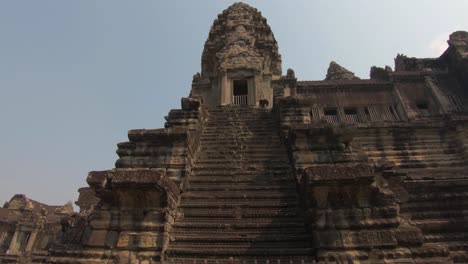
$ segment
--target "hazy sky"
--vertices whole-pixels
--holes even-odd
[[[87,171],[112,169],[116,158],[116,144],[127,140],[127,130],[137,128],[158,128],[163,126],[165,116],[170,109],[179,108],[180,98],[189,95],[192,75],[199,70],[202,49],[211,25],[217,14],[235,1],[219,0],[188,0],[182,1],[74,0],[0,0],[0,202],[8,200],[16,193],[23,193],[36,200],[52,204],[62,204],[76,200],[78,187],[86,186]],[[258,8],[268,20],[278,42],[283,61],[283,72],[292,67],[301,81],[323,79],[330,61],[334,60],[363,78],[368,78],[370,66],[393,66],[393,59],[399,53],[419,57],[438,57],[445,48],[449,32],[468,29],[468,0],[434,1],[427,0],[357,1],[310,1],[259,0],[246,2]]]

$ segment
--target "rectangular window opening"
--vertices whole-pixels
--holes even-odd
[[[344,111],[345,115],[357,115],[357,110],[354,108],[345,108]]]
[[[336,108],[325,108],[324,111],[324,117],[328,124],[329,123],[339,123],[338,117],[338,113]]]
[[[236,105],[247,105],[248,103],[248,81],[246,80],[233,80],[233,104]]]
[[[425,102],[420,102],[416,104],[416,105],[419,110],[428,110],[428,104]]]
[[[337,109],[324,109],[324,114],[328,116],[337,116]]]
[[[344,108],[345,120],[348,123],[357,123],[359,122],[358,113],[356,108]]]
[[[233,83],[233,94],[234,96],[238,96],[247,95],[248,93],[248,84],[247,80],[234,80]]]

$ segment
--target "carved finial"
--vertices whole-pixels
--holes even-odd
[[[337,62],[332,61],[327,71],[327,74],[325,80],[348,80],[359,79],[359,78],[355,76],[353,72],[350,71],[336,63]]]
[[[201,78],[201,75],[198,71],[197,73],[193,75],[193,79],[192,82],[195,83],[199,82]]]
[[[291,79],[295,78],[295,73],[293,69],[289,68],[287,69],[287,73],[286,77],[288,78],[292,78]]]

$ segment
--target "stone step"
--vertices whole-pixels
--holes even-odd
[[[453,134],[444,133],[440,133],[439,131],[425,129],[424,131],[420,131],[408,133],[405,132],[397,133],[386,132],[382,133],[367,131],[360,131],[358,130],[355,134],[355,138],[381,138],[385,139],[390,138],[407,139],[424,138],[450,138]]]
[[[179,208],[183,209],[190,208],[210,208],[214,210],[221,208],[225,209],[232,208],[236,208],[241,207],[247,209],[254,208],[252,209],[263,208],[261,209],[270,208],[296,208],[300,205],[298,199],[289,199],[291,200],[282,199],[280,200],[277,199],[273,200],[263,200],[252,203],[248,201],[239,201],[231,203],[221,203],[215,200],[182,200]]]
[[[260,111],[256,109],[244,109],[232,111],[230,110],[227,111],[223,110],[214,110],[210,109],[208,112],[210,117],[220,117],[220,118],[224,116],[234,116],[237,114],[242,114],[242,117],[253,116],[261,116],[270,117],[272,116],[271,111]]]
[[[274,132],[254,133],[246,131],[247,132],[230,131],[228,132],[224,132],[214,135],[216,134],[203,133],[200,139],[203,141],[216,140],[222,140],[249,139],[263,139],[276,140],[280,140],[280,139],[279,135]]]
[[[441,148],[446,149],[459,149],[458,145],[445,142],[441,142],[440,141],[436,142],[417,142],[408,143],[400,142],[396,144],[390,143],[381,144],[379,143],[373,143],[361,144],[362,149],[375,150],[413,150],[422,149],[420,150],[427,149]]]
[[[205,234],[201,233],[189,235],[187,234],[175,234],[171,235],[171,243],[177,243],[178,245],[191,242],[193,243],[200,244],[213,243],[238,245],[244,243],[253,243],[257,244],[262,243],[285,243],[304,242],[308,240],[309,236],[303,233],[299,234],[293,234],[280,232],[274,233],[271,232],[267,233],[240,233],[242,234],[234,233],[219,233],[210,232],[209,234]]]
[[[263,218],[252,218],[247,221],[244,219],[237,219],[233,218],[220,220],[215,218],[207,217],[203,218],[199,217],[195,218],[189,217],[179,218],[174,224],[173,227],[179,229],[190,229],[199,230],[203,229],[216,230],[227,230],[233,232],[239,230],[256,230],[256,232],[266,232],[269,230],[275,230],[279,228],[305,228],[303,219],[298,217],[294,218],[273,218],[269,217]]]
[[[240,137],[238,138],[247,137],[259,137],[264,136],[268,137],[275,136],[276,132],[271,132],[277,130],[274,128],[264,127],[256,129],[246,129],[240,130],[236,128],[232,127],[223,127],[225,128],[208,129],[208,128],[204,130],[201,136],[201,139],[215,139],[223,137],[229,138],[233,138]]]
[[[215,152],[224,152],[223,150],[219,150],[212,148],[208,154],[207,152],[209,151],[201,152],[197,158],[196,163],[200,163],[209,162],[209,163],[220,162],[224,163],[232,161],[238,161],[251,162],[259,161],[273,163],[273,160],[285,162],[289,164],[288,156],[284,153],[259,153],[245,152],[229,153],[232,151],[227,151],[223,154],[215,154]]]
[[[212,243],[192,245],[193,244],[186,245],[182,244],[172,245],[168,253],[169,257],[173,255],[178,256],[184,255],[191,256],[243,256],[247,255],[252,257],[257,256],[266,256],[270,257],[277,256],[295,256],[310,255],[314,252],[309,243],[302,242],[300,243],[278,243],[252,244],[242,244],[238,245],[226,244]]]
[[[217,133],[221,134],[230,135],[255,135],[256,133],[268,135],[276,134],[276,128],[272,125],[264,125],[260,124],[252,125],[240,125],[232,124],[230,125],[226,125],[206,126],[203,131],[203,135],[212,135]]]
[[[271,112],[250,111],[210,111],[212,110],[208,111],[210,119],[211,118],[217,118],[222,119],[222,117],[240,118],[255,117],[272,118],[272,116]]]
[[[233,116],[236,114],[242,114],[243,117],[255,115],[256,116],[264,116],[271,117],[271,112],[270,110],[264,111],[260,111],[257,109],[248,109],[230,110],[232,109],[226,110],[216,110],[210,109],[208,112],[210,117],[211,116],[220,116],[218,117],[227,116]]]
[[[443,167],[462,166],[466,165],[466,161],[451,161],[431,162],[415,162],[412,161],[408,162],[402,162],[394,164],[398,167],[403,168],[424,168]]]
[[[257,185],[249,184],[234,184],[236,183],[222,184],[217,183],[215,184],[208,184],[190,183],[190,187],[188,189],[189,192],[206,191],[216,192],[233,191],[265,191],[269,190],[282,191],[296,192],[296,188],[295,184],[291,181],[291,183],[287,185],[274,185],[270,184],[266,185],[261,184]]]
[[[461,191],[454,188],[458,187],[451,184],[451,187],[447,190],[440,190],[438,187],[438,190],[424,190],[424,194],[416,194],[415,191],[410,193],[409,198],[413,201],[423,201],[427,203],[439,200],[449,201],[454,203],[457,205],[459,204],[458,201],[467,200],[468,198],[468,192],[466,192],[466,185],[461,185],[460,187],[465,190]],[[447,206],[447,208],[452,208],[451,206]]]
[[[297,194],[296,189],[291,186],[293,188],[283,189],[278,188],[274,189],[251,188],[245,189],[210,189],[198,190],[194,191],[192,188],[187,192],[184,193],[184,195],[188,195],[187,197],[195,195],[203,195],[205,196],[210,194],[216,197],[222,197],[223,195],[227,195],[231,196],[232,195],[245,196],[249,197],[253,195],[290,195]]]
[[[461,178],[465,176],[468,176],[468,167],[466,167],[460,166],[462,167],[448,168],[435,168],[422,170],[418,169],[406,169],[401,171],[405,173],[409,176],[412,177],[427,177],[427,176],[443,178],[445,179],[448,178]]]
[[[248,184],[262,185],[275,184],[290,184],[294,179],[288,173],[284,173],[284,175],[277,176],[265,175],[254,175],[256,174],[248,175],[241,175],[243,176],[235,175],[219,175],[215,174],[211,175],[200,175],[192,176],[190,180],[190,185],[195,184],[201,183],[206,184],[241,184],[239,183]]]
[[[221,120],[228,118],[231,119],[258,119],[262,120],[264,119],[269,120],[273,119],[271,113],[253,112],[244,111],[240,112],[211,112],[210,110],[208,117],[210,118],[208,119]]]
[[[240,171],[249,170],[261,170],[264,168],[290,168],[289,162],[284,160],[283,161],[279,160],[258,160],[254,159],[234,160],[229,161],[217,162],[208,161],[204,162],[197,162],[195,167],[198,171],[198,169],[215,169],[213,170],[221,169],[226,170],[224,169],[242,170]]]
[[[445,155],[456,154],[460,154],[462,149],[458,148],[442,148],[444,149],[432,148],[434,149],[414,150],[388,150],[384,151],[376,150],[372,150],[366,151],[367,155],[372,157],[393,156],[410,156],[439,155],[443,154]]]
[[[430,210],[457,210],[455,211],[462,210],[468,208],[468,199],[458,199],[454,200],[450,199],[451,200],[440,200],[418,201],[412,201],[408,203],[404,203],[400,205],[400,209],[402,214],[407,214],[411,215],[412,213],[429,211]]]
[[[354,139],[360,141],[360,140],[367,141],[367,140],[378,141],[397,140],[402,141],[425,140],[423,139],[434,140],[454,140],[455,134],[440,134],[432,132],[426,133],[417,133],[404,135],[380,134],[382,135],[376,134],[364,134],[356,133]]]
[[[239,229],[233,230],[223,229],[207,230],[203,229],[199,230],[194,230],[189,234],[184,230],[180,230],[178,229],[171,232],[172,235],[177,236],[196,236],[194,237],[201,236],[199,237],[205,236],[209,237],[216,236],[242,237],[256,237],[269,234],[276,234],[281,233],[291,235],[302,235],[306,232],[304,228],[297,228],[294,227],[290,228],[281,228],[273,229],[275,228],[261,229],[245,229],[247,230]]]
[[[223,116],[209,116],[207,120],[207,124],[209,125],[213,125],[220,124],[224,125],[232,123],[237,124],[247,124],[254,125],[261,124],[272,125],[276,124],[276,122],[271,116],[265,115],[246,115],[242,116],[230,115],[225,115]]]
[[[432,219],[423,219],[413,220],[412,223],[417,227],[421,229],[425,234],[436,233],[442,231],[451,231],[456,232],[462,230],[466,230],[468,233],[468,218],[463,218],[457,217],[459,218],[454,218]]]
[[[241,154],[243,155],[250,154],[253,156],[281,156],[285,157],[287,154],[286,150],[282,144],[278,143],[260,143],[252,142],[254,143],[239,142],[239,144],[235,143],[229,143],[219,144],[213,143],[201,144],[199,151],[199,156],[210,155],[217,155],[216,158],[223,158]]]
[[[279,136],[275,128],[267,127],[263,127],[257,131],[254,131],[236,128],[231,127],[223,128],[218,127],[214,128],[205,128],[201,136],[201,139],[220,138],[221,136],[234,137],[241,137],[245,136],[258,137],[264,136],[271,137],[279,137]]]
[[[223,137],[225,138],[212,139],[206,140],[208,139],[202,139],[201,142],[202,146],[205,145],[214,145],[219,144],[224,145],[228,144],[229,145],[233,145],[238,146],[242,144],[243,145],[247,144],[252,145],[282,145],[281,141],[277,138],[278,139],[262,138],[263,137],[255,138],[231,138]]]
[[[246,151],[250,151],[253,152],[257,151],[261,151],[270,150],[270,155],[274,155],[274,150],[270,146],[274,145],[278,147],[274,148],[280,153],[286,153],[285,149],[281,145],[272,143],[271,144],[263,143],[251,143],[251,144],[244,142],[240,142],[239,144],[235,143],[229,144],[216,144],[214,143],[202,144],[198,152],[202,154],[207,152],[209,153],[214,151],[223,152],[233,152],[237,154],[250,153]]]
[[[434,210],[432,211],[425,211],[412,214],[411,215],[411,219],[414,220],[425,220],[430,219],[461,218],[466,217],[468,220],[468,211],[464,210]]]
[[[233,264],[275,264],[279,263],[288,264],[313,264],[317,263],[312,256],[274,256],[270,257],[266,256],[240,256],[232,257],[228,256],[223,258],[222,256],[213,257],[211,256],[187,257],[182,257],[178,256],[176,257],[172,257],[166,260],[167,263],[172,264],[222,264],[226,263]]]
[[[209,166],[209,169],[213,172],[220,171],[224,172],[225,171],[229,172],[229,174],[241,172],[243,174],[249,171],[254,171],[259,172],[273,170],[282,170],[291,171],[291,166],[287,163],[277,163],[267,164],[263,163],[259,164],[250,164],[248,160],[244,162],[239,164],[223,164],[223,166],[217,166],[215,167]],[[203,170],[207,168],[207,166],[200,164],[200,166],[197,161],[192,169],[195,171]]]
[[[287,163],[289,164],[289,160],[287,156],[285,155],[281,155],[271,156],[273,155],[268,156],[264,155],[265,156],[256,156],[241,154],[237,154],[239,155],[233,155],[229,156],[225,155],[221,158],[221,157],[215,155],[211,156],[199,156],[197,159],[197,163],[219,163],[224,164],[230,162],[266,162],[273,160],[280,162]]]
[[[449,249],[447,250],[454,251],[464,251],[468,252],[468,242],[448,242],[443,244]]]
[[[202,192],[201,191],[195,192],[189,192],[183,194],[183,198],[188,199],[217,199],[221,200],[228,199],[263,200],[268,199],[273,199],[277,198],[278,199],[289,198],[291,199],[297,197],[297,193],[292,191],[287,193],[280,191],[267,190],[269,191],[237,191],[215,192],[208,192],[210,191]]]
[[[232,125],[247,125],[256,126],[261,125],[270,126],[274,126],[278,123],[270,116],[258,116],[252,115],[254,116],[232,116],[216,117],[212,116],[208,118],[206,123],[207,127],[225,126]]]
[[[449,139],[434,138],[422,139],[388,139],[384,140],[380,139],[371,139],[367,138],[369,139],[357,139],[353,140],[353,142],[358,143],[362,145],[400,145],[405,144],[409,145],[426,144],[432,144],[443,143],[456,145],[457,141]]]
[[[191,209],[184,208],[181,210],[184,215],[183,217],[192,219],[195,218],[209,218],[218,219],[222,221],[226,219],[234,219],[241,218],[245,219],[254,218],[263,218],[272,217],[277,219],[280,218],[293,218],[298,216],[298,212],[296,208],[290,209],[279,208],[267,209],[254,208],[248,209],[249,208],[220,209],[216,209],[218,210],[212,208],[208,209],[199,209],[201,208]]]
[[[211,108],[210,107],[208,111],[211,113],[212,112],[235,111],[246,111],[251,112],[270,113],[272,109],[256,108],[251,106],[239,105],[230,105],[228,106],[218,106]]]
[[[228,158],[232,155],[237,155],[241,154],[244,156],[254,157],[258,157],[279,156],[277,155],[285,156],[287,152],[282,146],[272,146],[268,147],[264,146],[265,147],[258,148],[252,149],[254,148],[245,148],[241,149],[232,147],[223,149],[224,148],[213,148],[207,149],[202,147],[199,153],[199,157],[222,158]]]
[[[279,172],[272,171],[272,174],[261,172],[263,173],[238,174],[226,175],[228,174],[194,174],[191,178],[190,182],[201,183],[210,183],[229,184],[248,183],[254,185],[260,186],[270,184],[290,184],[294,179],[289,172],[277,173]]]
[[[433,233],[424,235],[424,242],[427,243],[443,242],[462,241],[467,241],[468,243],[468,232],[446,232],[442,233]]]
[[[225,178],[238,179],[240,180],[244,178],[248,178],[254,176],[257,178],[262,180],[271,178],[280,177],[278,178],[284,177],[288,177],[291,173],[291,169],[287,168],[277,169],[273,168],[263,168],[258,170],[248,169],[250,170],[238,168],[224,168],[226,169],[218,168],[219,169],[204,167],[206,168],[199,168],[191,170],[194,177],[200,177],[200,176],[204,177]]]
[[[230,183],[234,184],[241,183],[249,183],[257,185],[274,184],[278,184],[283,183],[290,184],[293,179],[289,171],[279,172],[273,170],[270,172],[245,172],[242,174],[226,174],[212,173],[204,172],[204,174],[197,173],[193,173],[191,182],[216,183],[228,184]]]
[[[207,122],[204,128],[204,132],[223,131],[226,133],[241,132],[247,133],[253,131],[257,131],[255,130],[262,131],[271,133],[276,131],[276,124],[273,122],[262,122],[257,120],[250,123],[246,122],[236,122],[232,121],[226,122],[221,121]]]
[[[458,161],[463,160],[463,157],[457,154],[448,154],[444,155],[438,155],[416,156],[392,156],[376,157],[374,156],[369,158],[370,161],[380,161],[383,159],[399,164],[414,163],[419,162],[424,163],[443,162],[454,161]]]

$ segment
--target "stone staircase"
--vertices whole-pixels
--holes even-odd
[[[455,167],[464,166],[466,163],[463,148],[448,131],[437,128],[413,129],[409,128],[387,129],[380,129],[361,129],[355,139],[361,146],[368,156],[370,162],[385,162],[390,163],[399,168],[408,172],[419,171],[423,168],[431,169],[434,168]]]
[[[270,111],[245,107],[220,107],[209,111],[209,118],[201,138],[201,148],[193,169],[188,190],[183,195],[179,209],[180,215],[173,226],[167,257],[167,263],[229,263],[288,263],[311,263],[313,254],[310,236],[305,229],[303,217],[299,208],[299,200],[286,151],[281,142]]]
[[[370,162],[389,162],[394,164],[398,170],[407,176],[403,186],[408,193],[407,201],[401,205],[400,210],[402,218],[421,230],[423,235],[423,243],[427,246],[443,246],[447,249],[455,263],[468,263],[468,213],[466,209],[468,205],[468,172],[467,161],[463,142],[459,141],[453,131],[440,128],[426,128],[422,129],[401,129],[397,130],[369,129],[360,131],[356,139],[368,156]]]

